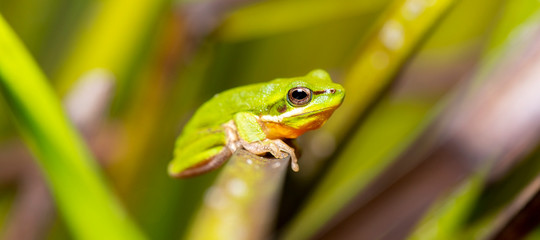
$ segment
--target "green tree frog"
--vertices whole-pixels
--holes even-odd
[[[291,156],[291,166],[293,171],[298,171],[299,167],[294,149],[282,140],[289,139],[294,139],[306,132],[321,127],[341,104],[345,94],[344,89],[341,85],[333,83],[328,73],[323,70],[315,70],[302,77],[276,79],[269,82],[244,86],[228,90],[216,95],[200,107],[186,125],[177,140],[174,152],[174,159],[170,162],[168,170],[170,175],[176,177],[188,177],[201,174],[221,166],[236,150],[241,148],[258,155],[269,153],[277,158]]]

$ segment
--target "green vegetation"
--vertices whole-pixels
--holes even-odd
[[[540,200],[538,153],[540,120],[539,97],[540,82],[535,69],[540,69],[540,2],[536,0],[476,0],[468,1],[434,0],[357,1],[304,0],[240,1],[176,1],[0,0],[0,238],[101,239],[258,238],[265,235],[279,239],[339,239],[360,235],[368,239],[392,238],[429,239],[486,239],[540,236],[534,202]],[[260,159],[260,169],[279,161],[236,154],[230,164],[214,172],[190,179],[171,179],[166,172],[180,130],[200,104],[220,91],[241,85],[301,75],[318,68],[324,69],[346,89],[345,101],[323,128],[304,135],[298,141],[303,150],[298,174],[285,167],[250,175],[249,166],[238,164],[251,158]],[[205,205],[212,191],[241,179],[247,197],[220,212]],[[37,177],[49,187],[55,208],[25,192]],[[98,81],[113,83],[114,89],[105,94],[82,94],[93,90]],[[221,222],[229,216],[235,216],[227,229]],[[243,233],[237,230],[233,223],[244,223]],[[268,217],[252,221],[254,212]],[[29,202],[41,210],[26,207]],[[104,110],[92,111],[92,105]]]

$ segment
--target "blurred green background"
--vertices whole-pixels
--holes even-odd
[[[323,68],[348,91],[344,103],[322,129],[305,134],[298,141],[303,150],[298,174],[288,170],[284,182],[269,182],[283,187],[275,196],[276,206],[259,209],[276,215],[262,235],[272,239],[540,239],[539,218],[534,216],[540,197],[538,153],[540,123],[540,75],[534,71],[540,68],[540,2],[536,0],[409,0],[381,1],[277,0],[260,1],[238,0],[135,1],[119,0],[0,0],[0,193],[0,239],[186,239],[189,231],[213,231],[218,227],[196,228],[192,220],[204,201],[204,195],[220,173],[216,172],[189,179],[172,179],[167,174],[167,164],[171,160],[176,137],[197,107],[215,94],[232,87],[267,81],[275,78],[301,76],[314,69]],[[238,239],[222,234],[221,239]]]

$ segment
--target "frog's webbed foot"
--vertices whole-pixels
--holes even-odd
[[[255,154],[260,155],[267,153],[271,154],[277,158],[285,158],[287,153],[291,158],[291,167],[293,171],[297,172],[299,171],[299,167],[295,153],[295,149],[291,147],[284,142],[280,139],[270,140],[271,139],[266,139],[262,141],[253,142],[249,143],[242,140],[240,140],[242,147],[251,152]]]
[[[291,167],[293,171],[297,172],[299,171],[299,167],[297,159],[295,152],[295,149],[291,147],[280,139],[273,140],[265,139],[260,141],[248,142],[240,138],[237,133],[237,127],[233,121],[229,121],[223,125],[227,141],[226,145],[233,153],[239,148],[243,148],[250,152],[258,155],[262,155],[268,153],[272,154],[275,158],[283,158],[287,156],[288,153],[291,158]]]

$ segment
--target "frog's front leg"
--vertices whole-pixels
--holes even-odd
[[[271,154],[277,158],[282,158],[286,157],[285,152],[291,157],[291,167],[295,172],[299,171],[299,167],[295,153],[295,150],[280,139],[267,139],[265,134],[257,120],[257,116],[250,113],[241,112],[234,115],[233,119],[234,124],[230,123],[223,125],[227,129],[226,134],[228,139],[234,139],[234,136],[230,136],[232,131],[237,133],[235,144],[228,144],[229,148],[236,148],[241,147],[255,154],[260,155],[267,153]],[[232,130],[233,126],[237,129]],[[233,141],[227,141],[230,143]]]

